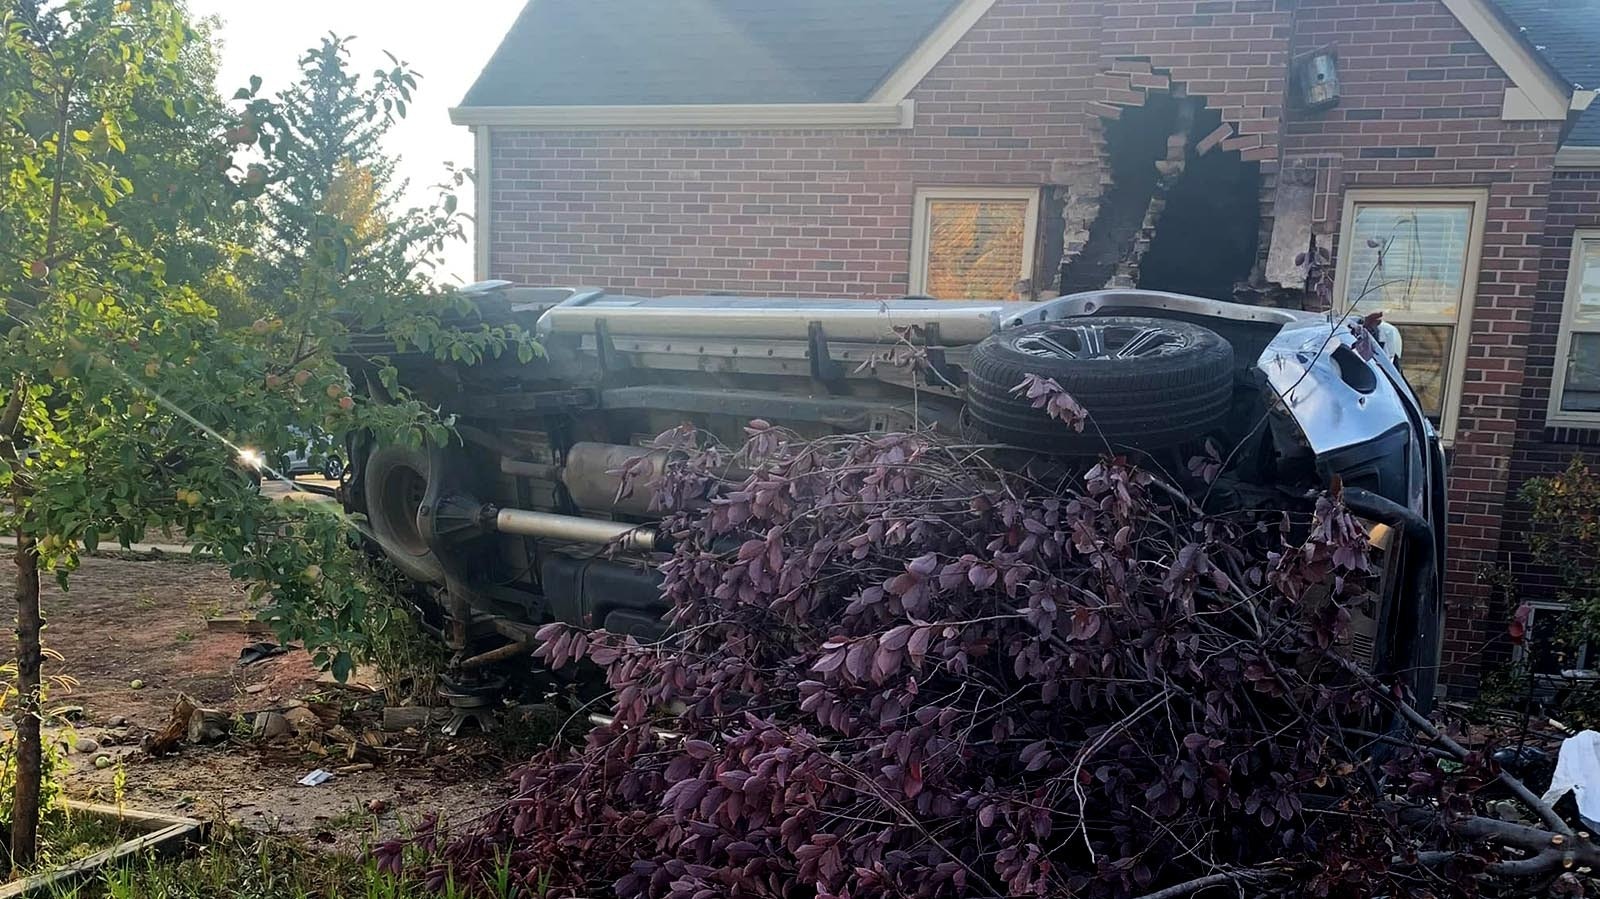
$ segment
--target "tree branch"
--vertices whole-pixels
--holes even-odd
[[[56,169],[53,175],[44,259],[55,257],[59,231],[59,221],[65,174],[67,140],[71,139],[68,132],[71,93],[74,79],[69,78],[62,86],[58,100],[56,128],[57,137],[56,156]]]
[[[14,383],[12,393],[3,411],[0,411],[0,442],[3,442],[4,450],[0,450],[14,456],[14,438],[23,407],[27,386],[26,377],[18,375]]]
[[[1138,897],[1138,899],[1178,899],[1215,887],[1226,885],[1238,885],[1243,882],[1256,881],[1282,872],[1260,869],[1240,869],[1222,871],[1187,881]]]
[[[1484,844],[1490,844],[1532,853],[1528,858],[1499,861],[1487,866],[1487,872],[1508,877],[1527,877],[1554,873],[1579,865],[1590,867],[1600,866],[1600,848],[1587,840],[1568,837],[1535,827],[1486,817],[1468,816],[1453,819],[1440,815],[1437,811],[1419,807],[1393,809],[1398,820],[1411,827],[1437,823],[1462,839]],[[1441,850],[1418,853],[1418,863],[1430,867],[1441,865],[1464,854],[1460,851]]]

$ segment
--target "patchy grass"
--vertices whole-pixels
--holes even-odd
[[[57,814],[47,816],[41,829],[37,870],[42,871],[72,862],[137,836],[141,832],[120,822],[99,816],[81,814]]]
[[[98,878],[71,888],[59,888],[49,894],[52,899],[464,899],[468,891],[447,885],[439,892],[430,891],[420,882],[400,880],[378,871],[369,859],[317,851],[291,838],[232,830],[211,842],[195,854],[181,857],[150,856],[128,866],[103,872]],[[498,899],[538,899],[535,894],[514,889],[499,893],[491,887],[490,891],[473,893]]]

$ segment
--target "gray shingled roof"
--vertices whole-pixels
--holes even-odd
[[[1600,0],[1495,0],[1503,13],[1520,31],[1523,36],[1563,78],[1583,89],[1600,90]],[[1575,125],[1565,141],[1567,145],[1600,146],[1600,108],[1591,107]]]
[[[950,11],[956,0],[573,0],[530,0],[461,104],[465,107],[857,102],[865,99]]]

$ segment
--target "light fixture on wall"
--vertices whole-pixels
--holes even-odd
[[[1338,104],[1341,94],[1337,55],[1332,48],[1323,48],[1301,56],[1292,65],[1292,79],[1299,108],[1304,111],[1319,111]]]

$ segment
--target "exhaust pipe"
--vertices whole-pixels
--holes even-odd
[[[658,530],[653,527],[518,509],[497,509],[491,505],[485,505],[485,513],[493,512],[491,528],[499,533],[570,542],[603,545],[616,544],[629,551],[650,552],[657,548]]]
[[[666,540],[656,527],[513,508],[501,508],[491,503],[484,503],[469,494],[456,493],[441,496],[432,504],[425,502],[417,511],[418,528],[432,546],[438,540],[451,541],[484,533],[498,533],[546,539],[554,541],[608,546],[616,545],[627,551],[650,552],[665,548]]]

